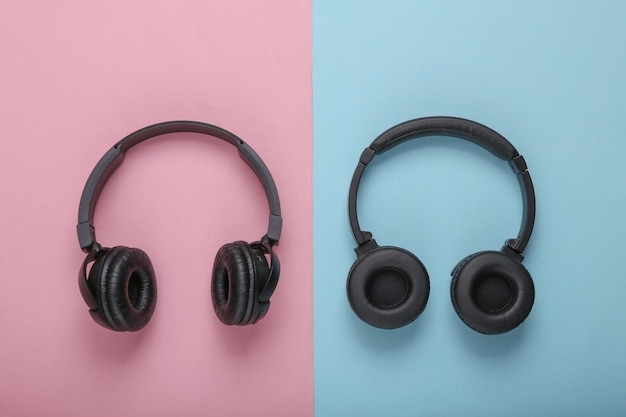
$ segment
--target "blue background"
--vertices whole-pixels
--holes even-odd
[[[351,1],[318,0],[314,2],[314,244],[315,416],[473,416],[626,415],[626,279],[624,275],[626,191],[624,187],[626,146],[626,3],[617,1]],[[378,330],[359,321],[348,305],[345,288],[347,274],[356,257],[347,217],[347,188],[361,152],[378,134],[401,121],[434,114],[470,118],[491,127],[509,139],[526,158],[535,186],[538,206],[535,230],[523,261],[536,282],[536,301],[530,316],[520,328],[500,336],[484,336],[470,330],[456,316],[449,298],[450,271],[463,256],[485,249],[499,249],[506,238],[517,236],[521,214],[521,197],[517,182],[508,165],[474,144],[449,138],[431,138],[410,142],[374,159],[363,178],[359,196],[359,215],[363,229],[372,231],[379,244],[404,247],[420,257],[429,272],[432,290],[426,310],[414,323],[395,331]]]

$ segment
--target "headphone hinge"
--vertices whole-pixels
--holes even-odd
[[[281,233],[282,225],[282,217],[276,215],[270,214],[269,219],[268,231],[266,235],[265,235],[272,245],[278,245],[278,241]]]
[[[521,262],[523,261],[524,257],[516,248],[518,240],[519,239],[508,239],[505,244],[501,249],[502,252],[512,257],[518,261]]]
[[[88,222],[82,222],[77,225],[77,230],[79,242],[81,249],[86,253],[99,250],[99,246],[95,240],[95,231],[93,226]]]
[[[363,243],[358,246],[354,249],[358,257],[360,257],[369,252],[379,247],[376,241],[372,238],[372,234],[369,232],[364,232],[367,238],[367,240]]]
[[[525,160],[523,156],[522,155],[518,155],[516,156],[510,160],[508,162],[513,171],[516,175],[522,174],[528,170],[528,168]]]

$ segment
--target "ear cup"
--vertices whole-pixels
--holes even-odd
[[[241,241],[236,241],[222,246],[216,255],[213,270],[211,289],[214,310],[219,320],[228,325],[243,325],[252,324],[260,319],[258,295],[260,291],[259,287],[264,286],[269,276],[269,269],[265,257],[261,254],[256,254],[248,243]]]
[[[119,331],[137,331],[143,328],[149,321],[155,309],[157,293],[155,275],[152,265],[146,253],[139,249],[119,246],[106,251],[103,255],[98,256],[91,269],[87,283],[89,290],[96,300],[98,305],[97,310],[91,312],[99,317],[94,317],[98,323],[112,330]]]
[[[462,260],[455,268],[452,273],[451,294],[452,303],[458,315],[467,326],[481,333],[488,334],[499,334],[512,330],[521,324],[529,314],[533,306],[535,293],[532,279],[530,274],[521,262],[501,252],[493,251],[486,251],[471,255]]]
[[[425,308],[429,295],[430,288],[428,274],[420,260],[411,253],[403,249],[395,247],[378,247],[359,257],[350,270],[347,282],[348,299],[355,314],[365,322],[373,326],[384,329],[394,329],[408,324],[417,318]]]

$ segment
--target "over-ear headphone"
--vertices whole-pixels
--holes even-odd
[[[79,276],[80,291],[93,319],[103,327],[117,331],[136,331],[142,329],[150,320],[156,305],[157,290],[154,270],[146,253],[140,249],[120,246],[105,249],[96,240],[93,220],[97,200],[106,182],[123,160],[126,151],[147,139],[161,135],[179,132],[190,132],[203,134],[221,139],[236,147],[241,157],[253,170],[261,182],[268,199],[270,211],[267,233],[258,241],[251,243],[241,241],[225,244],[219,249],[214,262],[211,289],[214,310],[219,320],[228,325],[246,325],[256,323],[266,315],[270,306],[270,297],[277,286],[280,270],[279,260],[272,248],[278,244],[282,225],[279,197],[274,181],[266,165],[250,146],[233,134],[217,126],[193,121],[171,121],[148,126],[129,135],[114,145],[99,161],[88,178],[80,200],[77,230],[80,248],[88,254],[80,269]],[[87,265],[92,262],[92,266],[87,277]],[[265,256],[270,258],[270,266]]]
[[[373,326],[385,329],[393,329],[409,324],[421,314],[426,305],[430,290],[428,273],[420,260],[406,249],[389,246],[378,246],[371,233],[361,230],[357,216],[357,191],[364,170],[376,154],[380,154],[410,139],[428,136],[450,136],[470,141],[484,148],[500,159],[506,160],[516,175],[521,188],[523,201],[523,217],[518,237],[507,240],[500,251],[487,250],[470,255],[461,260],[452,271],[451,292],[452,303],[458,315],[467,326],[483,334],[497,334],[509,331],[520,325],[530,313],[534,300],[535,291],[531,275],[522,264],[522,253],[530,240],[535,218],[535,198],[533,185],[524,159],[510,142],[494,130],[473,121],[450,117],[427,117],[408,121],[391,128],[380,135],[363,151],[350,185],[348,208],[351,230],[358,244],[355,250],[358,258],[350,270],[347,282],[347,292],[350,305],[360,319]]]

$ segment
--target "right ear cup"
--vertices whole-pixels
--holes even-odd
[[[241,241],[223,245],[219,250],[214,261],[211,289],[214,310],[219,320],[223,323],[229,325],[245,325],[255,323],[265,315],[270,303],[260,303],[258,299],[259,291],[263,289],[269,277],[269,268],[264,255],[259,251],[255,251],[248,243]]]
[[[91,311],[95,321],[107,328],[117,331],[137,331],[143,328],[149,321],[155,309],[157,293],[155,275],[152,265],[146,253],[139,249],[119,246],[111,249],[103,249],[103,253],[98,255],[90,271],[87,286],[97,303],[98,309]]]
[[[373,326],[384,329],[394,329],[408,324],[417,318],[425,308],[429,295],[430,288],[428,274],[420,260],[411,253],[403,249],[395,247],[377,247],[358,258],[350,270],[347,283],[348,299],[353,310],[360,319]]]
[[[452,303],[458,315],[467,326],[483,334],[499,334],[512,330],[521,324],[529,314],[533,306],[535,293],[532,279],[530,274],[521,262],[502,252],[494,251],[484,251],[466,257],[455,267],[452,273],[451,292]]]

